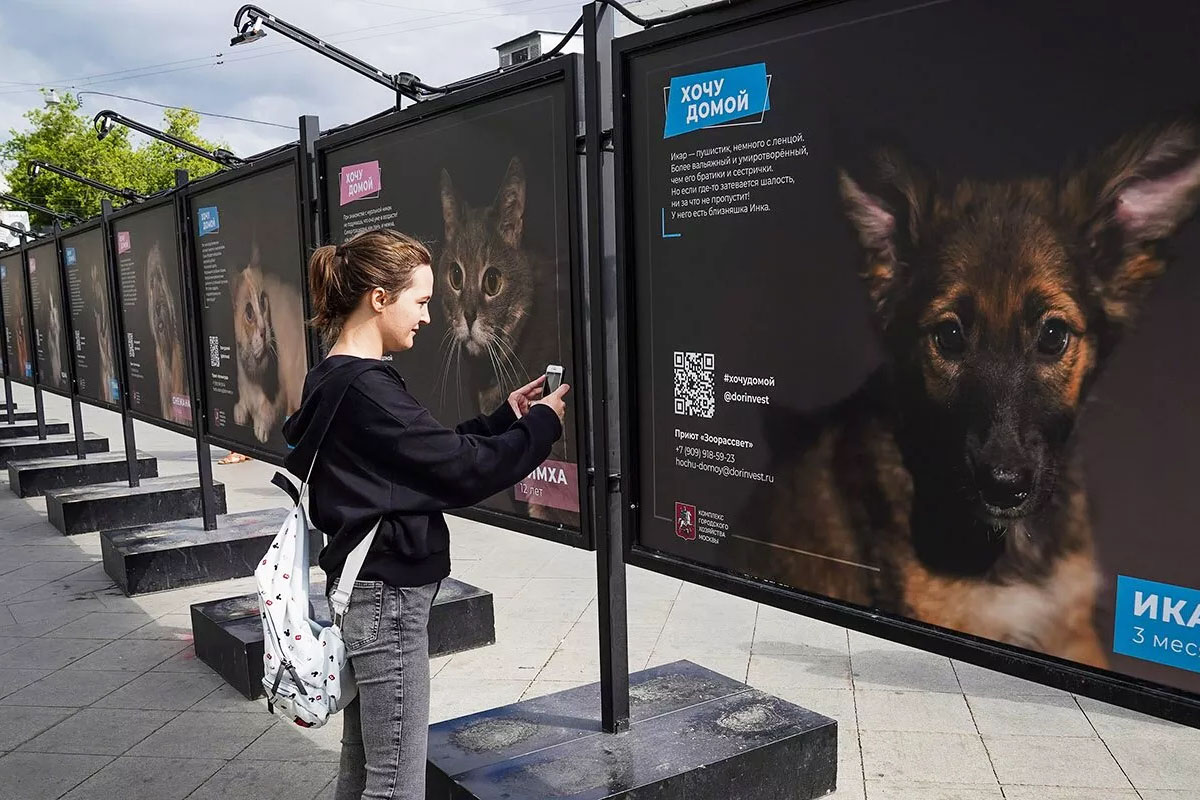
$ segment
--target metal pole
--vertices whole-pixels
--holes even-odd
[[[323,234],[321,228],[321,213],[323,198],[320,184],[316,148],[316,142],[320,135],[319,119],[311,114],[299,117],[299,144],[301,164],[300,197],[302,216],[300,230],[306,267],[308,258],[320,244]],[[306,319],[311,318],[310,292],[307,284],[308,278],[307,268],[301,269],[303,311]],[[316,336],[308,336],[309,326],[305,326],[309,364],[317,364],[321,357]]]
[[[73,430],[77,460],[86,460],[86,450],[81,406],[75,358],[76,343],[71,308],[68,277],[66,271],[59,226],[56,221],[55,226],[55,238],[56,264],[59,273],[60,307],[63,311],[63,325],[67,335],[67,355],[69,394],[71,406]]]
[[[105,242],[104,250],[108,277],[108,300],[113,318],[113,326],[117,334],[115,342],[111,343],[115,348],[117,357],[120,404],[128,483],[131,488],[140,486],[140,477],[134,421],[130,412],[132,402],[129,387],[128,351],[126,343],[120,292],[118,288],[120,272],[113,242],[112,220],[113,208],[110,200],[102,199],[102,226]]]
[[[30,344],[33,349],[31,353],[31,362],[37,426],[37,433],[39,440],[47,439],[44,402],[40,385],[40,368],[36,354],[36,331],[34,331],[34,318],[32,298],[32,287],[29,279],[28,260],[28,251],[23,248],[22,261],[23,280],[28,327],[26,333],[32,333]]]
[[[200,307],[198,281],[189,266],[189,243],[191,239],[191,220],[183,192],[178,192],[176,198],[178,242],[178,252],[182,278],[181,282],[187,332],[186,353],[190,368],[193,434],[196,440],[198,470],[203,522],[203,529],[207,531],[217,529],[217,505],[214,487],[210,448],[205,437],[205,405],[203,401],[203,372],[199,359],[199,319]],[[181,190],[188,182],[187,170],[175,170],[176,187]]]
[[[602,101],[604,97],[601,74],[602,64],[608,61],[614,27],[612,14],[604,15],[605,5],[597,3],[584,6],[584,124],[587,231],[588,311],[592,361],[589,378],[593,417],[591,448],[594,465],[594,529],[597,557],[598,601],[602,726],[606,733],[619,733],[629,729],[629,681],[626,576],[620,514],[620,475],[611,472],[610,449],[610,409],[614,407],[605,378],[608,374],[608,309],[613,306],[605,302],[610,256],[614,249],[607,242],[604,222]]]
[[[0,361],[3,365],[6,415],[7,424],[11,425],[15,423],[15,418],[12,392],[11,371],[12,367],[8,357],[8,337],[10,333],[5,325],[3,341],[4,345],[3,350],[0,354]],[[0,297],[0,320],[3,320],[3,304],[2,297]],[[23,240],[17,243],[22,244]]]

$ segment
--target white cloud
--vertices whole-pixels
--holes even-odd
[[[317,114],[324,129],[369,116],[395,103],[389,90],[272,32],[257,44],[229,47],[237,3],[186,0],[7,0],[0,22],[0,53],[4,53],[0,82],[0,138],[26,125],[21,114],[40,103],[39,86],[78,91],[100,91],[292,126],[301,114]],[[496,65],[495,45],[536,28],[563,30],[576,19],[582,3],[550,0],[267,0],[262,7],[389,72],[412,71],[428,83],[439,84],[491,69]],[[203,136],[224,141],[239,155],[248,155],[296,138],[296,131],[207,117],[200,123]],[[84,108],[91,112],[107,107],[152,126],[161,122],[161,109],[113,98],[84,94]]]

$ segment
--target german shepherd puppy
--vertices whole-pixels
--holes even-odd
[[[1093,620],[1098,582],[1085,490],[1071,435],[1085,398],[1107,355],[1132,323],[1148,288],[1166,266],[1163,244],[1194,211],[1200,192],[1200,134],[1191,123],[1174,123],[1129,136],[1058,179],[1036,178],[990,183],[966,180],[944,188],[893,150],[878,154],[876,174],[862,181],[844,172],[839,177],[841,199],[865,255],[864,278],[886,353],[886,363],[857,395],[805,425],[791,463],[782,469],[764,528],[775,545],[756,567],[761,574],[795,587],[1094,666],[1108,663]]]

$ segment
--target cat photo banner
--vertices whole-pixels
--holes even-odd
[[[33,382],[34,365],[27,307],[25,273],[22,254],[18,251],[0,257],[0,292],[3,304],[3,316],[8,373],[12,380],[29,385]]]
[[[631,434],[621,473],[629,478],[626,527],[634,541],[628,561],[1057,686],[1091,686],[1088,692],[1200,723],[1200,493],[1200,92],[1199,6],[1189,0],[1148,0],[1134,9],[1109,3],[865,0],[820,5],[751,0],[725,11],[616,42],[618,211],[628,354],[622,424]],[[1130,42],[1154,42],[1131,58]]]
[[[299,222],[298,178],[293,151],[282,165],[265,167],[243,175],[222,174],[219,184],[207,190],[202,182],[189,197],[192,237],[191,256],[198,284],[208,434],[212,441],[280,462],[288,450],[280,427],[299,406],[308,365],[308,342],[303,299],[305,266]]]
[[[190,373],[185,356],[187,335],[176,230],[176,208],[174,200],[114,218],[111,226],[118,273],[118,284],[127,362],[130,411],[143,419],[190,432],[192,423]]]
[[[551,363],[565,367],[565,381],[579,387],[571,265],[575,230],[573,106],[575,91],[569,59],[561,60],[555,79],[453,103],[428,118],[405,125],[406,112],[322,139],[328,223],[326,241],[340,243],[370,229],[395,228],[426,243],[433,257],[435,289],[430,308],[431,324],[421,331],[414,348],[393,358],[414,395],[447,427],[498,408],[512,391],[540,376]],[[587,546],[581,527],[580,406],[585,396],[574,392],[569,400],[565,432],[548,459],[515,487],[482,503],[482,508],[495,513],[494,524],[535,523],[528,531],[579,546]]]
[[[33,307],[34,350],[37,360],[39,384],[44,388],[63,395],[70,394],[71,388],[68,341],[64,308],[64,299],[58,261],[57,244],[53,242],[30,248],[27,252],[29,286]]]
[[[67,284],[66,291],[74,339],[71,351],[74,362],[78,396],[82,399],[114,409],[122,401],[116,361],[114,325],[110,299],[110,273],[107,263],[103,229],[98,225],[90,230],[63,237],[61,251]]]

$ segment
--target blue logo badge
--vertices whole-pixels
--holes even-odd
[[[218,208],[214,206],[204,207],[198,209],[198,219],[199,231],[197,235],[202,236],[213,233],[218,232],[220,228]]]
[[[1200,672],[1200,590],[1181,587],[1118,575],[1113,652],[1194,672]]]
[[[765,62],[682,76],[672,77],[668,91],[663,139],[751,117],[762,117],[769,108],[769,91],[770,77],[767,73]]]
[[[65,250],[65,260],[67,266],[73,266],[77,263],[76,253],[76,249],[73,247],[67,247]]]

